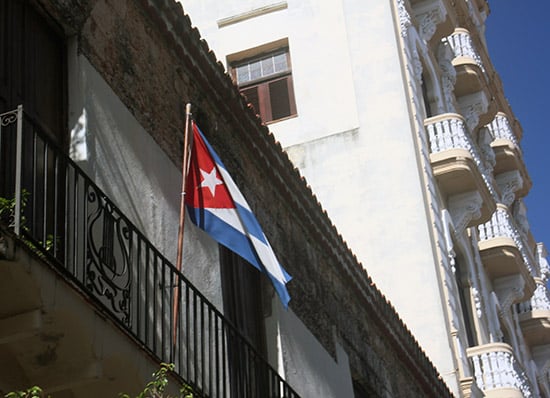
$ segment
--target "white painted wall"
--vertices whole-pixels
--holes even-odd
[[[279,303],[273,302],[273,315],[266,320],[266,330],[268,330],[268,338],[276,339],[278,343],[278,352],[269,352],[270,362],[278,364],[279,373],[284,376],[286,380],[296,391],[301,397],[346,398],[353,398],[354,394],[348,357],[334,335],[334,341],[336,352],[336,359],[331,356],[291,310],[284,310]]]
[[[181,184],[181,171],[175,166],[147,132],[142,127],[86,58],[77,54],[75,42],[69,46],[69,128],[79,132],[73,135],[71,154],[73,158],[133,223],[172,264],[176,263]],[[217,243],[188,221],[185,226],[183,270],[187,277],[223,312]]]
[[[394,1],[364,0],[289,0],[285,9],[219,28],[215,21],[278,2],[237,0],[220,2],[215,0],[180,0],[192,20],[223,63],[227,55],[288,37],[298,117],[268,125],[307,181],[352,250],[358,257],[383,293],[391,300],[398,312],[452,388],[457,390],[452,351],[437,271],[438,266],[425,197],[407,92],[407,84],[401,63],[397,29],[393,14]]]

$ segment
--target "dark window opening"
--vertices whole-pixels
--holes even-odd
[[[421,77],[421,82],[422,96],[425,110],[427,119],[428,118],[433,116],[433,114],[431,109],[430,102],[428,92],[428,88],[426,84],[426,81],[423,74]]]
[[[239,86],[242,93],[265,123],[272,122],[296,115],[296,109],[289,53],[288,49],[284,49],[235,62],[231,66],[231,71],[234,79]]]
[[[467,276],[461,268],[457,257],[455,267],[456,280],[458,291],[460,304],[462,311],[462,316],[469,347],[473,347],[478,345],[477,336],[475,329],[474,315],[470,295],[470,289],[467,280]]]
[[[54,26],[36,9],[28,1],[14,0],[0,3],[0,113],[11,110],[22,104],[26,114],[61,147],[65,147],[67,143],[65,116],[66,87],[65,80],[66,69],[65,42],[59,28]]]
[[[261,291],[261,273],[235,253],[220,245],[220,253],[222,286],[225,315],[261,354],[265,354],[265,343],[264,322]]]

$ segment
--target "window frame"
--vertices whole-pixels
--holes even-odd
[[[246,97],[245,92],[252,89],[256,89],[257,102],[253,99],[249,102],[265,124],[270,124],[293,118],[297,116],[297,112],[292,71],[292,65],[288,46],[283,46],[273,50],[268,51],[258,52],[251,56],[244,58],[235,60],[229,63],[230,74],[234,82],[238,87],[242,95]],[[254,79],[239,84],[237,77],[237,68],[247,64],[281,54],[286,54],[287,69]],[[285,99],[288,106],[288,114],[278,117],[273,115],[274,107],[272,103],[272,84],[282,81],[287,81]]]

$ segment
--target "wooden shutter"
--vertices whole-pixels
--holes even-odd
[[[247,100],[253,107],[257,114],[262,116],[263,119],[263,115],[261,115],[260,101],[259,96],[258,89],[257,85],[252,87],[248,88],[242,90],[241,93],[245,96]]]
[[[26,113],[61,146],[65,146],[67,139],[64,108],[65,102],[65,46],[63,37],[28,1],[16,0],[0,2],[0,112],[14,109],[22,103]]]

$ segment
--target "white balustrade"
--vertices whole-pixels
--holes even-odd
[[[485,73],[485,69],[482,62],[481,58],[478,53],[473,44],[470,34],[467,30],[463,29],[458,29],[450,36],[446,38],[454,54],[455,58],[461,57],[465,57],[473,59],[475,63],[479,66],[481,70]]]
[[[476,145],[472,139],[468,131],[463,117],[457,114],[451,113],[446,113],[425,120],[425,125],[429,140],[431,154],[453,149],[462,149],[467,150],[478,167],[484,181],[492,196],[497,199],[497,195],[494,189],[492,174],[487,171]]]
[[[513,354],[510,346],[504,343],[493,343],[483,346],[479,346],[468,349],[468,355],[472,362],[476,383],[482,390],[486,392],[490,390],[501,388],[513,388],[520,391],[527,398],[533,396],[532,390],[527,377],[524,371],[516,360]]]
[[[527,249],[528,245],[524,245],[523,240],[519,232],[517,227],[506,209],[498,205],[497,209],[489,221],[478,226],[479,237],[479,241],[483,241],[501,237],[507,237],[513,240],[515,245],[519,250],[526,265],[530,273],[534,276],[536,271],[534,259]]]
[[[522,303],[518,304],[517,309],[518,313],[522,313],[529,312],[536,310],[543,310],[550,311],[550,295],[548,289],[545,284],[541,281],[537,281],[537,286],[530,300]]]
[[[446,38],[453,51],[455,58],[464,57],[473,59],[477,66],[485,73],[485,68],[483,67],[483,63],[475,47],[469,32],[465,29],[458,29],[450,36]]]
[[[519,142],[505,114],[501,113],[498,113],[491,123],[486,126],[492,134],[495,139],[506,139],[513,142],[516,147],[519,147]]]

